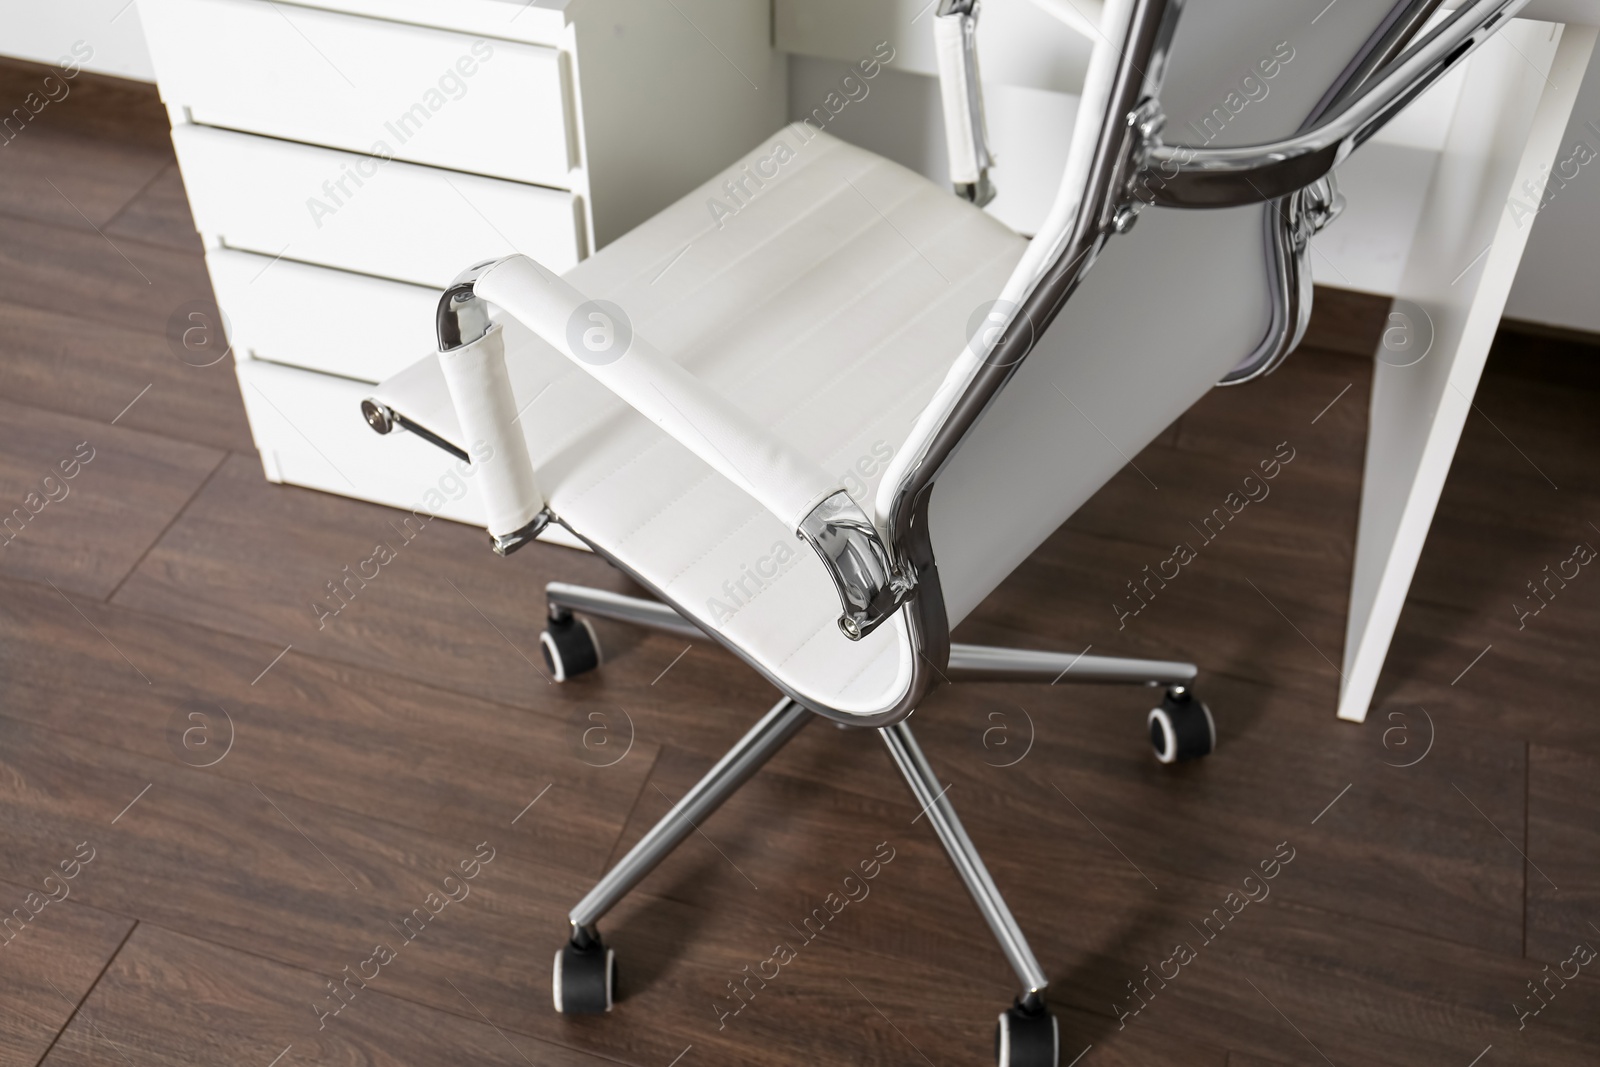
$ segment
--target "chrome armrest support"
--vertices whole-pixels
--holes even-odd
[[[1343,211],[1345,200],[1338,190],[1335,171],[1289,196],[1263,215],[1272,279],[1271,319],[1261,343],[1243,360],[1219,380],[1218,386],[1230,386],[1252,381],[1274,370],[1299,344],[1309,324],[1313,296],[1310,269],[1305,261],[1312,237],[1326,227]]]
[[[439,351],[448,352],[479,340],[487,333],[491,325],[487,302],[475,293],[477,279],[499,260],[486,260],[473,265],[461,273],[442,294],[436,310],[436,329]]]
[[[498,260],[486,260],[473,265],[459,275],[441,296],[436,313],[436,328],[439,352],[450,352],[481,340],[491,329],[488,302],[476,293],[475,286],[479,277]],[[532,542],[555,518],[549,506],[544,506],[530,521],[521,527],[504,534],[490,533],[491,547],[495,554],[505,557]]]
[[[1330,172],[1294,194],[1288,200],[1289,224],[1296,252],[1303,251],[1309,244],[1311,238],[1331,224],[1344,210],[1346,201],[1339,189],[1336,173]]]
[[[860,640],[890,618],[913,595],[915,579],[896,570],[875,526],[846,492],[840,491],[824,499],[803,520],[796,534],[816,551],[836,587],[844,612],[838,619],[839,628],[849,640]]]
[[[935,26],[937,55],[952,183],[956,194],[980,207],[993,200],[996,191],[987,173],[994,160],[988,144],[976,45],[976,30],[981,0],[940,0]]]
[[[545,505],[531,521],[522,527],[508,534],[498,535],[491,533],[490,538],[492,551],[502,559],[535,540],[556,518],[549,507]]]
[[[1309,129],[1283,141],[1251,146],[1211,148],[1164,144],[1159,137],[1160,119],[1146,123],[1148,130],[1138,171],[1127,193],[1132,201],[1182,207],[1222,207],[1256,203],[1286,196],[1319,180],[1400,111],[1488,39],[1501,24],[1514,16],[1528,0],[1466,0],[1449,19],[1375,74]]]
[[[492,328],[487,302],[474,291],[477,279],[497,261],[483,261],[462,272],[443,293],[437,307],[436,326],[439,353],[451,353],[483,340]],[[361,401],[361,411],[370,428],[380,434],[387,434],[397,427],[414,433],[465,463],[478,463],[464,450],[373,397]],[[515,529],[500,533],[490,529],[491,548],[498,556],[507,556],[534,540],[555,518],[548,506],[541,506],[529,521]]]

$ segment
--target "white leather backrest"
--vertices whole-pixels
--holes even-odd
[[[1234,0],[1186,0],[1172,48],[1172,58],[1160,97],[1167,121],[1161,135],[1167,143],[1215,147],[1231,147],[1291,136],[1299,130],[1320,100],[1390,14],[1407,5],[1392,0],[1285,0],[1244,4]]]
[[[930,529],[951,625],[958,623],[1080,505],[1267,337],[1271,308],[1267,205],[1217,210],[1146,209],[1131,233],[1112,238],[1085,280],[1023,364],[968,435],[940,476],[930,499]],[[1270,5],[1222,0],[1186,0],[1162,96],[1168,143],[1222,147],[1264,142],[1294,134],[1395,8],[1394,0],[1275,0]],[[1078,122],[1099,121],[1081,108]],[[1276,443],[1263,441],[1264,459]]]

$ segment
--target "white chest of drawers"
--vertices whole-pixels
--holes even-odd
[[[563,270],[707,179],[785,121],[784,59],[772,49],[769,5],[733,0],[138,0],[174,144],[236,364],[252,430],[268,478],[472,521],[479,509],[469,483],[459,497],[437,492],[450,461],[419,440],[380,439],[365,428],[357,408],[367,387],[416,359],[431,343],[437,291],[472,262],[520,250]]]

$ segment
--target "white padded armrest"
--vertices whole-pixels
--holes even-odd
[[[984,138],[981,90],[972,43],[968,38],[973,29],[974,19],[966,14],[934,17],[934,35],[951,183],[959,185],[977,183],[990,162]]]
[[[485,525],[492,536],[503,538],[525,527],[543,509],[545,501],[537,485],[532,464],[518,427],[512,388],[505,361],[503,328],[496,324],[480,340],[438,354],[438,361],[459,423],[463,448],[473,456],[471,462],[483,472],[478,480],[485,508]]]
[[[627,321],[616,321],[613,312],[592,302],[563,279],[523,255],[507,258],[486,270],[476,281],[474,291],[512,316],[758,502],[793,531],[825,499],[844,490],[818,466],[639,336],[633,335]],[[584,343],[591,335],[598,339],[594,347]]]

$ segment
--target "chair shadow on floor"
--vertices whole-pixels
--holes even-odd
[[[667,886],[651,885],[648,892],[634,897],[640,906],[608,924],[605,934],[607,943],[629,947],[626,960],[618,967],[619,1000],[650,990],[663,978],[673,960],[682,957],[714,916],[709,909],[684,907],[679,901],[687,898],[689,890],[712,881],[722,860],[711,855],[687,869]],[[649,951],[646,946],[656,947],[659,951]]]

